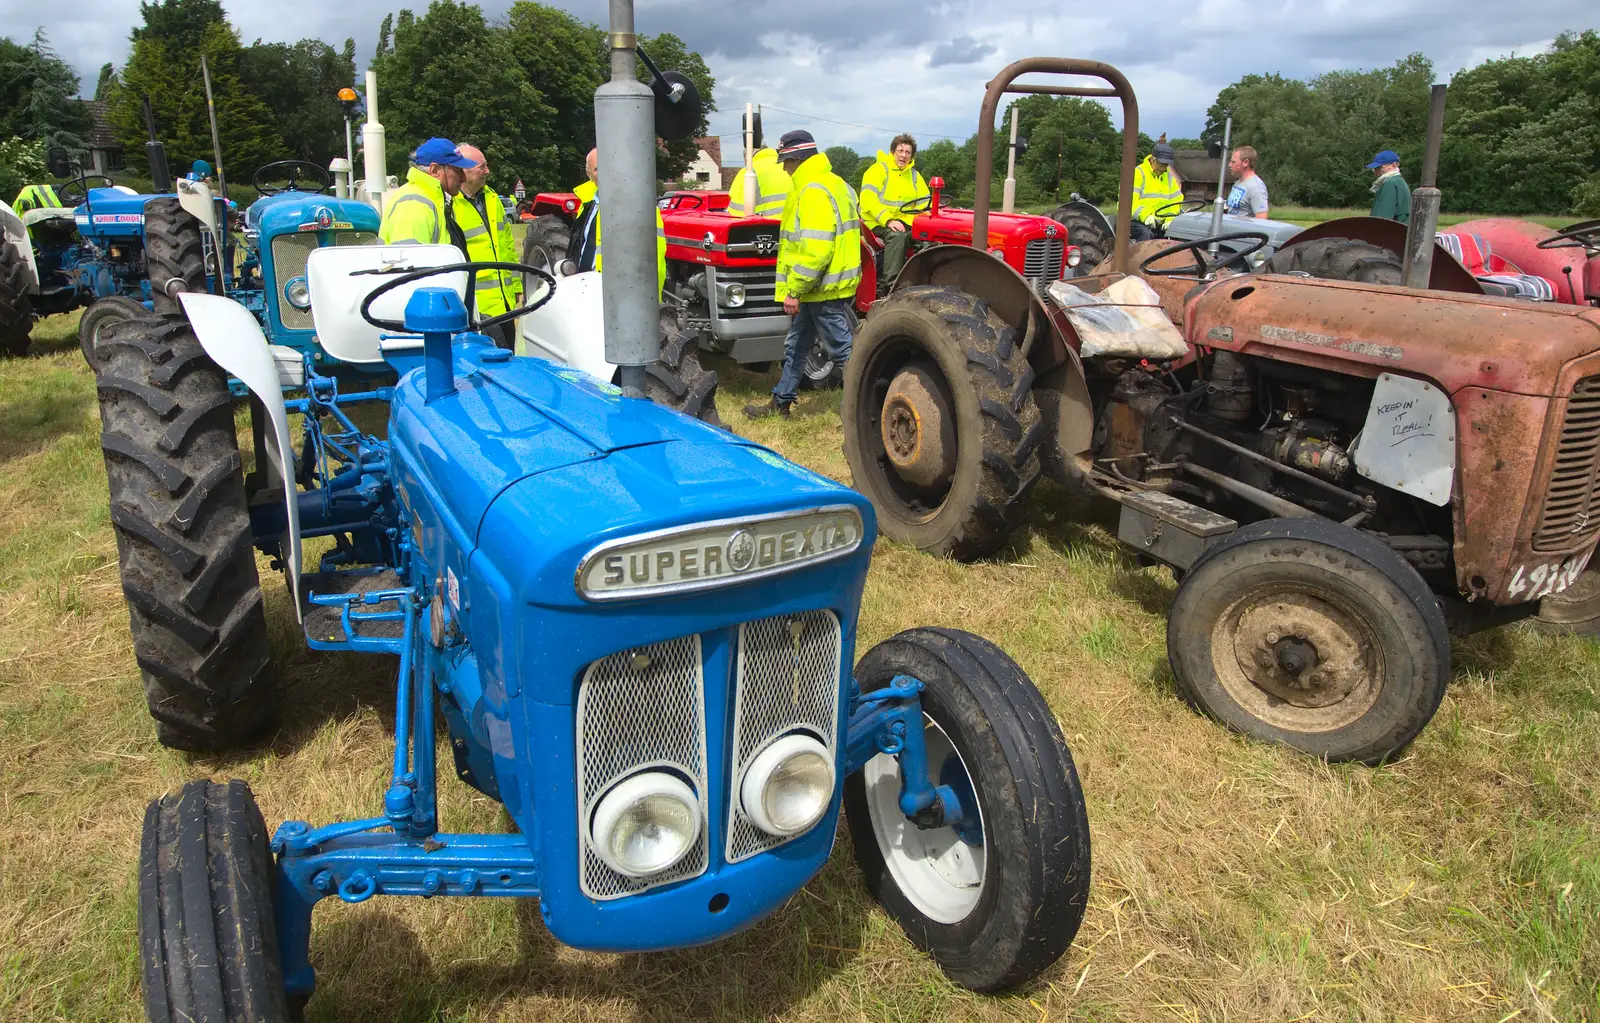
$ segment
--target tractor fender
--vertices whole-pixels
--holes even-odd
[[[890,293],[921,285],[950,287],[983,299],[1012,328],[1036,375],[1031,392],[1045,420],[1046,440],[1040,449],[1041,465],[1051,477],[1067,485],[1079,478],[1076,457],[1091,448],[1095,415],[1078,351],[1079,341],[1066,318],[1048,299],[1043,298],[1010,265],[986,252],[968,246],[947,244],[928,247],[908,259]]]
[[[1404,260],[1408,226],[1383,218],[1357,216],[1326,221],[1295,234],[1280,247],[1323,238],[1345,238],[1363,241],[1389,249]],[[1477,295],[1484,294],[1483,289],[1469,271],[1435,240],[1429,290],[1460,292]]]
[[[286,410],[277,363],[257,318],[237,300],[196,292],[179,292],[178,299],[199,343],[214,363],[245,384],[266,410],[271,422],[266,436],[266,453],[284,484],[283,488],[288,534],[281,547],[298,619],[302,613],[299,592],[302,554],[300,526],[294,481],[296,476]]]
[[[602,275],[595,270],[558,278],[559,285],[551,299],[538,309],[521,317],[515,354],[539,357],[573,368],[608,383],[613,380],[617,367],[607,360],[604,349],[604,315],[602,295]]]
[[[39,287],[39,278],[31,240],[25,225],[20,217],[9,203],[0,200],[0,229],[4,235],[4,243],[19,250],[28,268],[32,291],[36,293]]]

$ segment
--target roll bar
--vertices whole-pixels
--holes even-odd
[[[1137,161],[1138,111],[1136,98],[1129,82],[1119,70],[1102,62],[1072,58],[1033,57],[1012,62],[988,83],[980,113],[977,153],[975,209],[971,247],[986,251],[993,157],[994,121],[1001,96],[1005,94],[1039,94],[1086,97],[1118,97],[1121,102],[1124,122],[1117,225],[1112,269],[1128,274],[1129,229],[1134,172]],[[1044,73],[1101,79],[1110,86],[1012,85],[1016,79],[1028,73]]]

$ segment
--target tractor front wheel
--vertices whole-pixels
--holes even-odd
[[[858,664],[855,677],[864,692],[881,688],[901,674],[921,680],[924,738],[931,781],[957,793],[962,817],[953,823],[927,827],[906,817],[899,806],[902,784],[898,758],[881,752],[845,782],[844,801],[855,855],[871,892],[916,945],[931,954],[951,980],[975,991],[997,991],[1023,984],[1054,964],[1069,947],[1085,915],[1091,868],[1090,832],[1083,794],[1069,750],[1052,712],[1026,674],[1000,648],[972,634],[954,630],[918,628],[901,633],[871,649]]]
[[[29,284],[29,269],[23,253],[0,237],[0,356],[17,357],[25,355],[29,349],[32,320],[32,306]]]
[[[1036,374],[1018,347],[1016,334],[984,300],[951,287],[924,285],[903,288],[877,303],[859,334],[845,372],[843,401],[844,449],[855,487],[873,502],[881,531],[892,539],[933,554],[968,562],[997,553],[1021,520],[1027,495],[1040,477],[1039,448],[1046,434],[1045,423],[1031,391]]]
[[[1442,610],[1417,571],[1389,547],[1354,529],[1318,518],[1269,519],[1244,527],[1208,550],[1182,578],[1168,616],[1168,656],[1180,692],[1194,706],[1232,729],[1328,760],[1376,764],[1402,751],[1424,728],[1442,700],[1450,674],[1449,632]]]
[[[265,824],[247,783],[235,779],[224,784],[198,779],[148,805],[143,828],[139,866],[138,928],[146,1018],[153,1023],[207,1020],[216,1023],[288,1023],[292,1018],[284,985],[273,908],[275,875]]]
[[[529,225],[525,233],[522,252],[522,263],[544,269],[556,275],[562,261],[566,259],[571,239],[571,226],[565,218],[550,213],[538,217]]]
[[[138,318],[111,323],[100,333],[95,354],[102,429],[101,441],[109,489],[109,506],[137,661],[160,742],[171,747],[193,751],[233,749],[260,732],[275,716],[268,638],[233,415],[233,399],[224,373],[206,354],[185,319]]]
[[[147,317],[152,314],[142,304],[130,298],[119,296],[111,296],[94,301],[80,316],[78,332],[80,348],[91,370],[96,366],[95,352],[97,340],[103,330],[112,323],[128,319]]]
[[[676,410],[714,426],[724,427],[715,403],[719,380],[715,372],[705,369],[699,361],[697,338],[692,334],[678,330],[671,315],[665,309],[661,316],[662,333],[661,354],[656,363],[647,369],[646,394],[653,402]]]

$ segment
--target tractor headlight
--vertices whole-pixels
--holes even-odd
[[[717,287],[719,305],[728,308],[740,308],[746,303],[746,294],[745,285],[741,283],[719,283]]]
[[[698,802],[692,789],[678,777],[659,771],[648,771],[633,775],[616,785],[601,799],[593,816],[591,834],[595,851],[610,868],[629,877],[645,877],[671,868],[693,849],[701,826]]]
[[[311,303],[307,277],[301,276],[289,280],[284,286],[283,292],[286,299],[296,309],[305,310],[310,308]]]
[[[809,830],[823,817],[830,803],[834,789],[834,765],[826,748],[814,736],[796,733],[784,736],[767,747],[749,767],[741,784],[741,804],[745,813],[756,826],[768,834],[787,837]]]
[[[1003,261],[1005,254],[1004,249],[1000,247],[991,247],[986,251],[992,256]]]
[[[1081,250],[1076,246],[1068,246],[1066,250],[1066,256],[1065,261],[1068,268],[1075,268],[1079,266],[1081,262],[1082,256]]]

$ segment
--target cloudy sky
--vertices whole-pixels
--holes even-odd
[[[953,0],[916,5],[877,0],[749,0],[742,4],[699,0],[638,0],[637,19],[641,32],[674,31],[704,56],[716,79],[720,112],[712,117],[713,132],[735,134],[744,102],[764,104],[767,134],[804,126],[824,145],[845,144],[870,153],[898,131],[913,131],[925,144],[942,135],[964,140],[974,129],[985,82],[1007,62],[1030,55],[1073,56],[1109,62],[1127,74],[1139,98],[1141,127],[1150,135],[1195,136],[1218,89],[1250,71],[1304,78],[1330,69],[1382,67],[1416,50],[1430,57],[1441,77],[1496,56],[1537,53],[1562,31],[1600,28],[1600,4],[1593,0],[1532,0],[1510,5],[1479,0],[1146,0],[1141,4],[1083,3],[1076,0],[1012,0],[987,4]],[[46,6],[34,0],[0,0],[0,33],[23,42],[39,25],[91,90],[101,64],[126,60],[130,30],[139,19],[139,0],[109,0]],[[223,0],[243,40],[289,41],[313,35],[336,45],[353,36],[361,63],[371,56],[382,15],[407,4],[393,0],[290,3]],[[607,10],[602,0],[556,0],[582,19],[603,24]],[[503,13],[510,0],[487,0],[481,6],[491,18]]]

